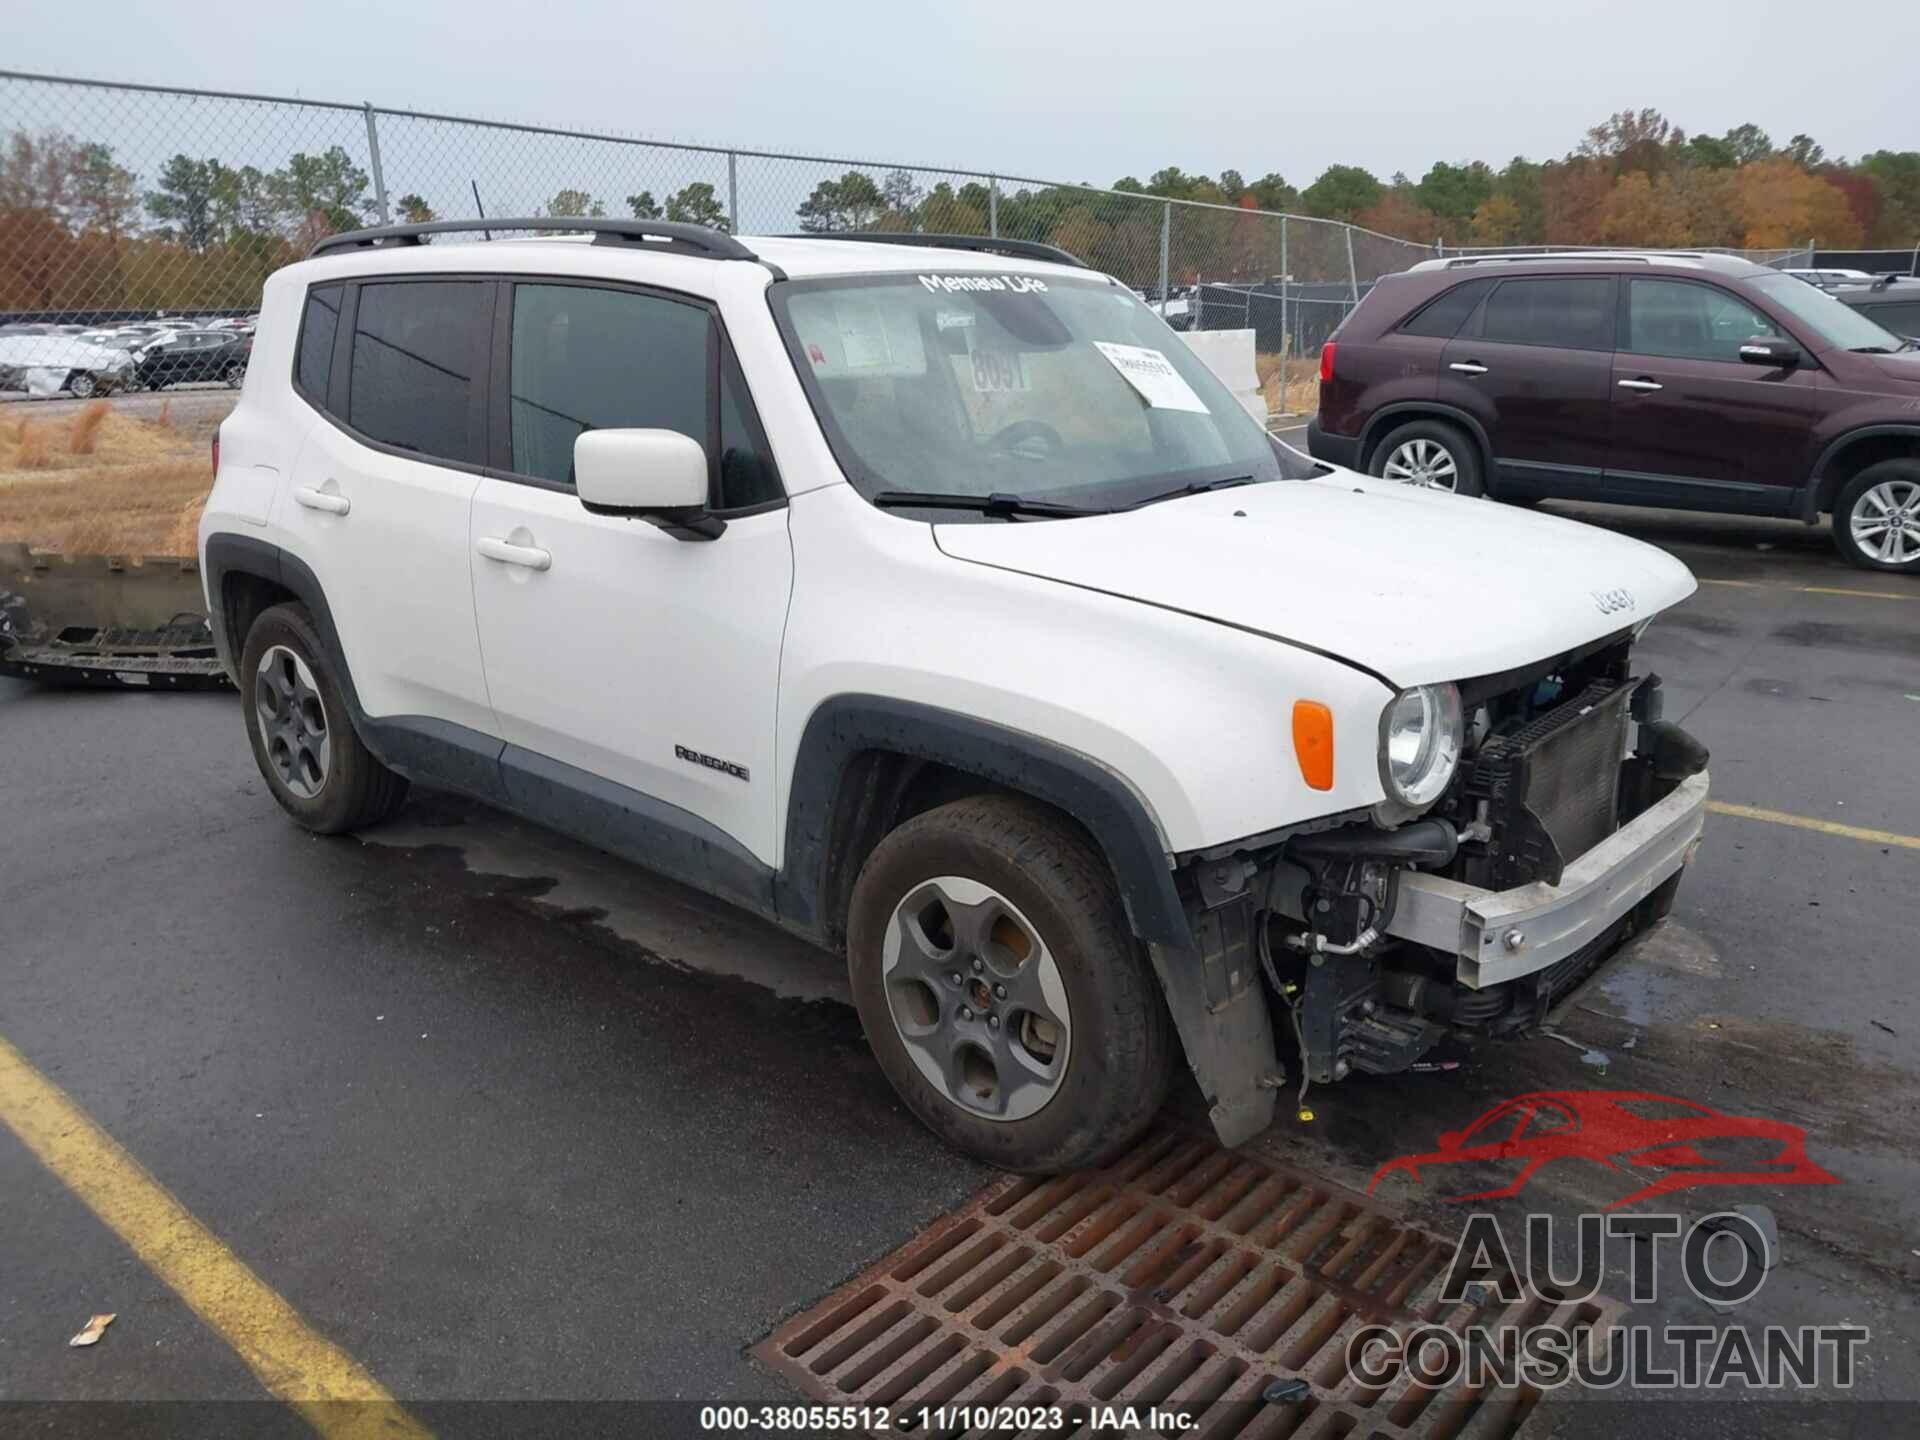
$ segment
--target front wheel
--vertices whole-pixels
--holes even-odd
[[[1484,482],[1477,448],[1464,432],[1444,422],[1418,419],[1393,429],[1373,450],[1368,467],[1373,475],[1412,485],[1447,491],[1470,498],[1484,495]]]
[[[870,1044],[888,1080],[915,1114],[952,1147],[1001,1169],[1039,1175],[1099,1163],[1138,1138],[1165,1099],[1174,1060],[1170,1018],[1139,943],[1130,932],[1107,865],[1084,832],[1056,812],[1016,796],[979,796],[940,807],[908,821],[877,845],[856,882],[849,918],[849,965],[854,997]]]
[[[223,381],[229,388],[237,390],[242,386],[246,372],[246,365],[241,362],[231,362],[225,369],[222,376]]]
[[[67,387],[72,395],[82,400],[94,398],[99,388],[95,375],[84,371],[79,371],[70,375]]]
[[[1891,459],[1866,467],[1842,489],[1834,505],[1832,534],[1842,557],[1861,568],[1884,572],[1920,574],[1920,460]]]

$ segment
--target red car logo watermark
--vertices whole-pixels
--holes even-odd
[[[1663,1171],[1659,1178],[1604,1208],[1613,1209],[1689,1188],[1746,1184],[1764,1186],[1837,1184],[1837,1178],[1805,1156],[1805,1130],[1783,1122],[1729,1115],[1678,1097],[1633,1091],[1561,1091],[1527,1094],[1492,1107],[1464,1130],[1443,1133],[1434,1152],[1401,1156],[1380,1167],[1369,1184],[1369,1194],[1388,1175],[1401,1171],[1420,1183],[1422,1168],[1469,1162],[1521,1162],[1519,1173],[1505,1186],[1446,1198],[1456,1203],[1516,1196],[1541,1167],[1557,1159],[1584,1159],[1616,1171]]]

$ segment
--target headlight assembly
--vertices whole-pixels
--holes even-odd
[[[1458,687],[1450,683],[1415,687],[1397,695],[1384,712],[1381,725],[1380,773],[1389,799],[1415,809],[1424,809],[1439,799],[1454,775],[1464,742],[1464,718]]]

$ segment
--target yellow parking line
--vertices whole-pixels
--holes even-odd
[[[1920,590],[1895,592],[1876,591],[1847,588],[1804,585],[1787,585],[1765,582],[1725,579],[1700,579],[1701,584],[1738,588],[1776,590],[1792,593],[1801,593],[1895,600],[1920,600]]]
[[[127,1152],[6,1040],[0,1037],[0,1120],[245,1361],[268,1391],[298,1411],[326,1440],[422,1440],[430,1435],[363,1367],[308,1327],[300,1315],[198,1221]]]
[[[1870,843],[1920,850],[1920,837],[1856,826],[1757,807],[1719,801],[1708,801],[1707,808],[1713,813],[1777,824]]]

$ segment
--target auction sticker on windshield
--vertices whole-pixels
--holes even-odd
[[[873,304],[854,301],[843,301],[835,306],[835,320],[842,346],[845,366],[848,370],[871,369],[889,365],[893,358],[881,312]]]
[[[985,393],[1028,391],[1031,387],[1024,354],[1018,351],[981,347],[971,351],[972,379],[976,391]]]
[[[1150,406],[1202,414],[1210,413],[1204,402],[1175,368],[1163,352],[1153,348],[1098,341],[1094,345]]]

